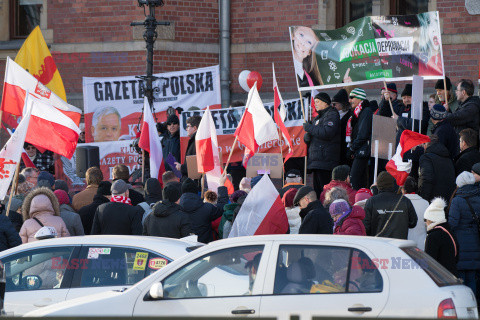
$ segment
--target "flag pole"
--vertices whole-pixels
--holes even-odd
[[[202,173],[201,180],[201,197],[203,200],[204,196],[204,187],[205,173]]]
[[[392,113],[392,117],[395,118],[395,114],[396,115],[394,111],[392,103],[390,98],[388,99],[390,107]],[[386,91],[388,91],[386,82],[384,79],[383,83],[384,81],[384,87]]]
[[[283,163],[282,166],[282,186],[284,182],[285,165],[283,157],[283,149],[280,143],[282,140],[283,142],[283,136],[281,132],[280,128],[278,128],[279,138],[278,142],[281,153],[281,158]]]
[[[20,167],[20,160],[17,164],[15,171],[14,178],[13,178],[11,190],[7,207],[6,211],[6,215],[9,216],[9,211],[11,206],[11,202],[13,197],[15,194],[15,190],[18,183],[18,178]]]
[[[223,172],[224,175],[226,175],[226,173],[228,165],[230,162],[231,157],[235,146],[238,139],[238,136],[236,136],[234,142],[233,142],[231,150],[229,155],[225,166]]]
[[[304,122],[307,122],[305,115],[305,113],[303,99],[301,92],[302,91],[298,91],[299,93],[301,105],[302,112],[304,120]],[[305,156],[304,171],[304,184],[307,185],[306,183],[307,177],[307,160],[308,154],[307,152]]]
[[[142,150],[142,180],[141,178],[142,183],[144,183],[145,169],[145,152],[143,148]]]
[[[445,100],[445,104],[449,110],[448,102],[447,93],[446,77],[445,75],[443,79],[444,85],[444,90]]]

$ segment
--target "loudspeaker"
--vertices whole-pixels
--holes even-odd
[[[95,146],[80,146],[82,147],[77,147],[76,152],[76,175],[81,178],[85,178],[86,172],[90,167],[95,166],[100,167],[99,152],[99,147]]]

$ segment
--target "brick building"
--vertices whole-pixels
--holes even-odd
[[[314,26],[323,29],[333,29],[365,15],[410,14],[436,10],[440,12],[446,72],[454,81],[464,77],[477,80],[480,50],[480,21],[478,1],[470,0],[301,0],[294,1],[276,0],[231,0],[231,71],[230,75],[232,99],[244,99],[246,95],[238,84],[238,74],[244,69],[260,71],[265,82],[260,92],[268,99],[272,97],[271,63],[275,62],[278,83],[285,97],[298,97],[289,42],[288,27],[294,25]],[[137,7],[137,1],[118,0],[106,3],[84,0],[0,0],[0,79],[2,83],[6,56],[14,58],[32,24],[40,24],[44,36],[51,49],[64,82],[69,102],[83,109],[82,86],[82,77],[136,75],[145,73],[145,43],[142,36],[144,27],[130,27],[130,21],[144,21],[143,9]],[[171,21],[171,25],[157,28],[159,36],[155,45],[154,62],[154,73],[183,70],[219,64],[219,11],[219,3],[224,0],[178,1],[165,0],[165,7],[155,9],[157,20]],[[370,88],[378,88],[372,84]]]

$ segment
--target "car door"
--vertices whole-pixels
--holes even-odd
[[[371,257],[364,248],[351,247],[337,245],[303,244],[293,242],[286,244],[275,244],[268,270],[269,277],[265,281],[265,289],[261,301],[260,316],[284,318],[289,315],[298,315],[309,318],[313,316],[329,316],[350,317],[355,316],[376,317],[384,307],[388,298],[388,279],[384,270],[379,270],[372,261]]]
[[[79,266],[76,271],[71,285],[71,289],[68,293],[67,300],[87,295],[113,290],[122,290],[131,286],[171,262],[171,259],[160,254],[142,248],[127,246],[83,245],[80,253]]]
[[[163,299],[159,300],[143,299],[149,289],[146,289],[136,301],[133,316],[219,316],[223,317],[235,315],[254,317],[258,317],[264,277],[271,244],[267,243],[247,245],[238,245],[225,248],[218,248],[200,256],[194,254],[191,259],[160,279],[162,283],[164,291]]]
[[[32,249],[13,254],[2,258],[4,264],[6,275],[5,310],[8,315],[20,316],[30,311],[65,300],[69,290],[74,270],[71,267],[77,258],[80,248],[79,246],[58,246]]]

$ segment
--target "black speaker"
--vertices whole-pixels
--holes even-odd
[[[86,172],[90,167],[95,166],[100,167],[99,152],[99,147],[95,146],[80,146],[82,147],[77,147],[76,152],[76,175],[81,178],[85,178]]]

